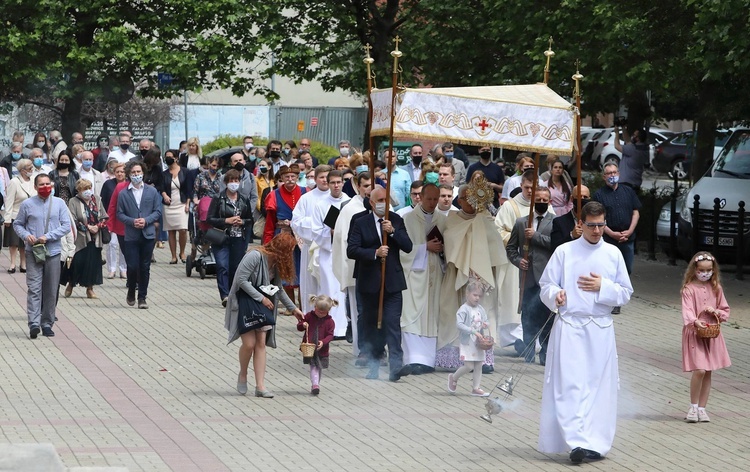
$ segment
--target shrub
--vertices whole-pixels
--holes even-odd
[[[203,147],[204,155],[216,150],[236,146],[242,146],[244,136],[240,135],[220,135],[215,139],[206,143]],[[330,159],[339,156],[338,149],[315,141],[311,141],[311,153],[318,159],[319,163],[324,164]],[[264,138],[260,138],[254,137],[254,145],[257,147],[265,147],[269,140]],[[283,143],[285,139],[279,139]]]

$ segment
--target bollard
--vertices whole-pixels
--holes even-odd
[[[668,265],[672,266],[676,265],[677,246],[676,229],[676,223],[677,197],[679,189],[679,182],[677,174],[674,172],[673,179],[673,192],[671,196],[670,214],[669,251],[669,256]]]
[[[745,208],[745,201],[739,201],[738,218],[738,226],[737,224],[738,234],[736,243],[737,245],[737,255],[736,276],[737,280],[744,280],[743,267],[745,255],[744,252],[745,247],[744,240],[744,230]]]
[[[651,229],[648,242],[648,253],[647,260],[653,261],[657,260],[655,252],[656,248],[656,229],[658,217],[656,205],[656,187],[652,187],[649,192],[651,196],[651,211],[650,209],[651,217]]]
[[[691,257],[698,252],[699,244],[700,231],[699,230],[699,219],[700,199],[700,195],[695,195],[694,200],[692,220],[692,253]]]
[[[719,225],[720,221],[720,201],[721,201],[718,197],[714,199],[714,204],[712,221],[713,235],[713,241],[712,252],[715,258],[718,254],[719,248],[719,237],[720,229]]]

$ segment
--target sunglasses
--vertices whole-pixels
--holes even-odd
[[[603,228],[606,226],[606,222],[600,223],[588,223],[584,222],[583,224],[588,227],[591,228]]]

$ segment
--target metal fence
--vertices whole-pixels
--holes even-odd
[[[306,137],[312,140],[336,147],[341,139],[349,140],[353,146],[362,147],[366,128],[367,108],[294,107],[271,106],[269,112],[270,136],[282,140],[291,139],[298,143],[301,138]]]

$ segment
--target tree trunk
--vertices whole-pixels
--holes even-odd
[[[65,100],[63,110],[61,117],[62,124],[61,131],[63,139],[66,143],[71,144],[71,137],[74,132],[79,132],[83,133],[84,131],[81,121],[84,96],[83,92],[77,91]]]
[[[717,120],[713,117],[701,113],[697,121],[697,134],[696,149],[691,168],[692,180],[694,182],[701,178],[711,165],[713,161],[714,146],[715,140],[715,131],[717,124]]]

